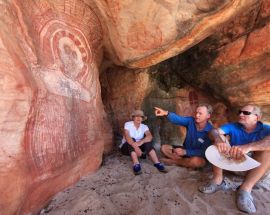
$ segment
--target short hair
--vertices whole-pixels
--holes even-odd
[[[212,115],[211,114],[213,113],[213,109],[211,105],[206,103],[201,103],[203,104],[199,104],[198,107],[205,107],[207,110],[208,114]]]
[[[262,112],[260,107],[255,105],[249,105],[253,107],[252,113],[260,117],[262,117]]]

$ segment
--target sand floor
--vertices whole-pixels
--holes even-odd
[[[210,167],[199,170],[194,170],[173,166],[166,166],[169,172],[166,174],[158,172],[151,162],[147,159],[141,161],[143,174],[135,177],[132,171],[130,158],[116,152],[104,158],[104,162],[100,169],[95,173],[82,178],[78,183],[56,195],[49,205],[42,210],[40,214],[59,215],[77,215],[81,214],[102,215],[155,215],[204,214],[211,214],[215,215],[232,214],[246,214],[239,211],[236,207],[234,190],[222,191],[209,195],[203,194],[198,191],[198,186],[206,183],[211,176],[211,169]],[[263,186],[259,186],[254,189],[252,193],[257,209],[257,214],[270,214],[270,179],[266,178],[263,183]],[[240,181],[239,177],[227,173],[226,176],[233,189]]]

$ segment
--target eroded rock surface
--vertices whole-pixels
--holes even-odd
[[[27,1],[26,5],[21,1],[13,1],[9,3],[2,3],[1,26],[1,65],[0,69],[1,121],[0,125],[1,129],[0,137],[1,141],[0,183],[1,197],[0,214],[21,214],[38,211],[55,193],[78,180],[82,176],[97,169],[102,161],[102,154],[112,146],[111,141],[112,137],[111,128],[107,121],[101,100],[98,67],[102,57],[102,50],[101,43],[103,38],[101,24],[94,11],[81,1]]]
[[[135,109],[143,109],[148,118],[144,123],[147,124],[154,135],[154,140],[156,148],[159,149],[161,144],[173,144],[177,145],[182,144],[185,136],[185,129],[178,126],[172,125],[165,117],[156,117],[154,114],[154,107],[160,107],[173,112],[186,116],[191,116],[195,111],[198,104],[205,103],[211,104],[215,111],[212,116],[212,121],[215,126],[218,126],[230,120],[230,114],[232,114],[232,110],[227,107],[224,103],[217,99],[198,89],[189,86],[173,87],[167,91],[161,88],[162,84],[158,80],[159,71],[143,69],[139,70],[125,70],[115,67],[100,77],[103,89],[103,98],[106,110],[110,118],[117,138],[123,134],[123,126],[126,121],[131,120],[131,112]],[[166,67],[164,65],[160,70],[161,74],[166,74]],[[169,76],[172,74],[168,73],[167,74]]]
[[[171,82],[162,72],[157,79],[164,80],[165,87],[172,85],[176,86],[184,83],[201,90],[207,94],[213,96],[224,103],[231,110],[235,112],[242,106],[248,103],[256,104],[262,107],[265,121],[270,121],[269,90],[269,82],[270,78],[269,73],[269,25],[270,5],[269,1],[262,1],[260,5],[254,5],[250,12],[244,12],[235,17],[235,20],[223,27],[220,31],[186,52],[164,63],[170,68],[170,74],[173,74],[177,81]]]
[[[104,21],[107,33],[105,39],[105,45],[110,56],[116,63],[130,67],[137,68],[143,68],[151,66],[178,54],[183,52],[214,33],[218,28],[234,18],[238,14],[244,11],[248,11],[252,6],[256,5],[261,1],[255,0],[209,0],[198,0],[192,1],[186,0],[182,1],[176,0],[150,0],[146,1],[118,0],[106,1],[96,1],[97,6],[101,12],[101,16]]]

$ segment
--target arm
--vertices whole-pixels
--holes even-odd
[[[134,149],[136,146],[136,142],[134,141],[133,140],[130,136],[129,133],[130,132],[126,129],[124,129],[124,136],[128,144],[132,146]]]
[[[157,107],[155,107],[155,115],[158,116],[167,116],[169,121],[173,123],[174,124],[184,126],[188,126],[189,123],[192,117],[184,117],[176,114],[172,112],[167,111]]]
[[[209,135],[211,140],[215,141],[214,142],[214,145],[219,149],[217,150],[221,153],[228,153],[230,149],[231,148],[229,143],[225,135],[225,132],[221,129],[212,129]]]
[[[170,112],[157,107],[155,107],[155,115],[158,116],[168,116],[169,113]]]
[[[137,146],[140,146],[147,142],[148,142],[152,141],[152,137],[153,138],[151,133],[148,129],[146,132],[145,130],[145,137],[141,140],[137,142],[136,143]]]
[[[244,157],[244,153],[240,152],[240,150],[235,148],[236,147],[231,147],[231,145],[225,135],[228,134],[230,134],[231,130],[235,129],[235,128],[234,124],[228,123],[220,127],[219,129],[214,129],[212,132],[213,137],[214,135],[214,143],[217,147],[219,152],[223,154],[225,157],[230,158],[237,160],[242,160]]]
[[[152,141],[153,138],[151,133],[148,129],[145,133],[145,136],[143,140],[145,141],[143,142],[148,142]]]
[[[270,135],[268,136],[267,136],[263,139],[259,141],[253,142],[248,144],[236,146],[235,147],[234,145],[230,151],[230,155],[234,158],[239,159],[245,154],[246,154],[251,151],[269,151],[270,149]]]
[[[205,157],[205,151],[207,147],[204,149],[190,149],[178,148],[172,149],[173,153],[177,154],[178,156],[182,156],[181,157],[186,155],[191,157],[194,156]]]
[[[142,151],[141,150],[135,141],[132,141],[134,140],[130,137],[129,132],[126,128],[124,131],[124,136],[128,144],[132,146],[134,149],[138,157],[139,155],[139,158],[142,154]]]
[[[214,142],[214,145],[218,145],[219,143],[223,143],[226,137],[225,136],[225,132],[221,129],[212,129],[209,133],[210,140]]]
[[[173,152],[174,153],[181,157],[186,155],[190,157],[197,156],[201,157],[205,157],[205,152],[209,145],[207,145],[207,146],[199,148],[200,149],[188,149],[180,148],[176,148],[172,150]]]
[[[269,151],[270,149],[270,135],[268,136],[267,136],[263,139],[259,141],[248,144],[246,144],[246,145],[250,152],[251,151]]]

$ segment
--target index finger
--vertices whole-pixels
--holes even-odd
[[[155,115],[157,116],[161,116],[161,114],[163,110],[159,108],[155,107]]]

